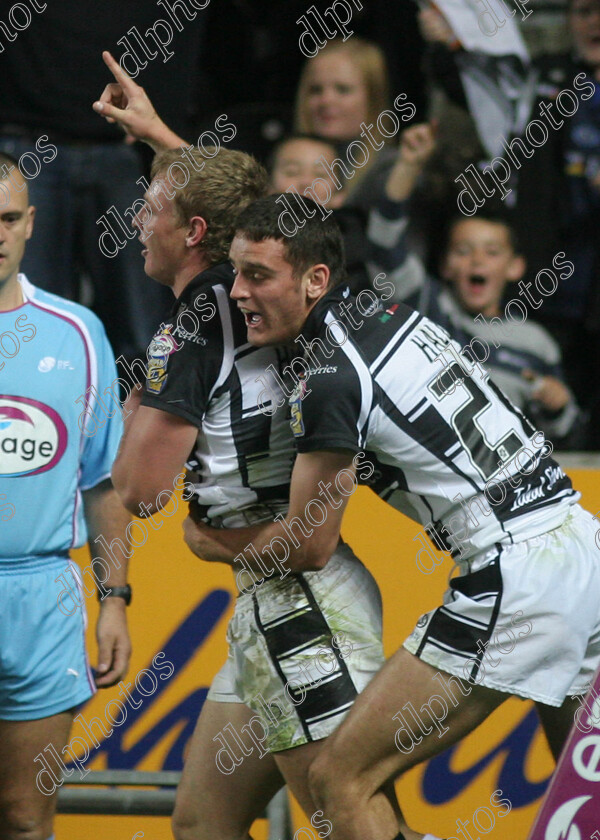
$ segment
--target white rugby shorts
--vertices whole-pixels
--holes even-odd
[[[477,684],[557,707],[569,696],[585,693],[600,662],[600,551],[596,545],[595,536],[600,527],[591,514],[574,504],[560,526],[538,536],[508,545],[502,544],[469,560],[469,569],[451,581],[442,606],[422,616],[413,632],[403,644],[406,649],[435,668]]]
[[[347,545],[341,544],[323,570],[266,579],[253,594],[240,593],[227,632],[229,648],[228,659],[213,681],[208,698],[216,702],[243,702],[259,715],[269,727],[265,743],[271,753],[284,750],[329,736],[342,721],[355,699],[383,664],[381,597],[376,581]]]

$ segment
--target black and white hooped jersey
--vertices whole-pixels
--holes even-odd
[[[464,559],[501,541],[536,534],[554,527],[564,518],[565,508],[580,498],[559,465],[550,457],[553,448],[493,383],[484,369],[473,365],[443,328],[401,303],[385,309],[372,292],[362,293],[363,300],[351,298],[346,287],[339,286],[323,298],[311,312],[298,342],[310,371],[291,398],[292,425],[299,453],[334,448],[365,452],[374,469],[365,471],[364,461],[359,472],[380,496],[414,520],[423,524],[438,547]]]
[[[288,502],[291,470],[295,454],[293,438],[284,411],[268,415],[269,402],[260,403],[266,386],[283,402],[279,385],[267,369],[271,366],[278,370],[280,354],[275,348],[255,348],[247,343],[245,321],[228,295],[234,279],[230,263],[224,263],[202,273],[188,285],[176,303],[169,319],[154,336],[147,350],[148,370],[142,404],[183,417],[198,428],[198,436],[187,465],[198,477],[194,482],[195,498],[208,518],[222,516],[262,502]]]

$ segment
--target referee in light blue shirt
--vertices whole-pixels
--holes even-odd
[[[103,535],[102,546],[118,537],[128,555],[126,533],[129,519],[110,483],[110,471],[121,433],[120,411],[84,415],[78,398],[94,386],[99,394],[116,379],[115,360],[99,319],[83,307],[37,289],[18,271],[27,240],[32,234],[35,208],[28,205],[28,191],[15,160],[0,152],[0,189],[0,837],[10,840],[20,836],[33,840],[51,839],[56,792],[60,782],[59,758],[68,740],[74,710],[99,688],[113,685],[126,674],[130,653],[125,609],[131,595],[126,583],[127,556],[119,563],[95,546],[94,553],[103,564],[102,604],[97,629],[99,647],[96,674],[92,673],[85,649],[86,614],[81,584],[68,557],[69,550]],[[69,587],[69,599],[64,599],[65,580]]]

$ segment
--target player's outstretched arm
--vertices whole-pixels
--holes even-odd
[[[93,109],[111,123],[118,123],[124,131],[135,139],[146,142],[157,152],[163,149],[176,148],[189,145],[174,132],[160,119],[144,89],[133,81],[108,51],[104,51],[101,56],[116,80],[106,86],[99,100],[93,103]]]
[[[125,586],[127,582],[127,557],[123,556],[118,565],[114,557],[106,552],[103,546],[108,545],[117,537],[127,545],[127,537],[126,530],[131,518],[121,503],[110,481],[106,480],[83,493],[89,545],[94,547],[93,554],[105,562],[101,579],[104,588]],[[131,652],[131,645],[127,625],[125,601],[119,597],[105,597],[101,602],[99,616],[96,627],[96,634],[98,645],[98,658],[96,682],[98,687],[105,688],[115,684],[124,677],[128,669]],[[95,542],[101,535],[105,539]],[[107,578],[105,568],[110,570]]]
[[[250,543],[259,556],[277,539],[281,549],[285,545],[289,552],[284,563],[292,571],[309,571],[323,568],[338,545],[343,514],[348,498],[339,492],[336,481],[342,471],[349,473],[346,482],[355,472],[352,453],[344,451],[323,451],[298,454],[292,474],[289,509],[285,518],[281,517],[275,521],[238,529],[214,529],[189,517],[184,522],[184,538],[189,548],[198,556],[208,561],[232,564]],[[261,567],[257,561],[244,561],[260,573]],[[323,518],[323,507],[327,512],[322,524],[315,526],[315,519]],[[311,502],[316,502],[312,510]]]

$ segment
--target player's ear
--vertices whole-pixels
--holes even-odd
[[[207,230],[207,224],[204,218],[199,216],[193,216],[190,221],[185,243],[187,247],[195,247],[201,242],[205,235]]]
[[[328,266],[324,264],[315,264],[305,273],[306,285],[306,292],[308,299],[314,301],[318,299],[328,290],[330,278],[330,271]]]

